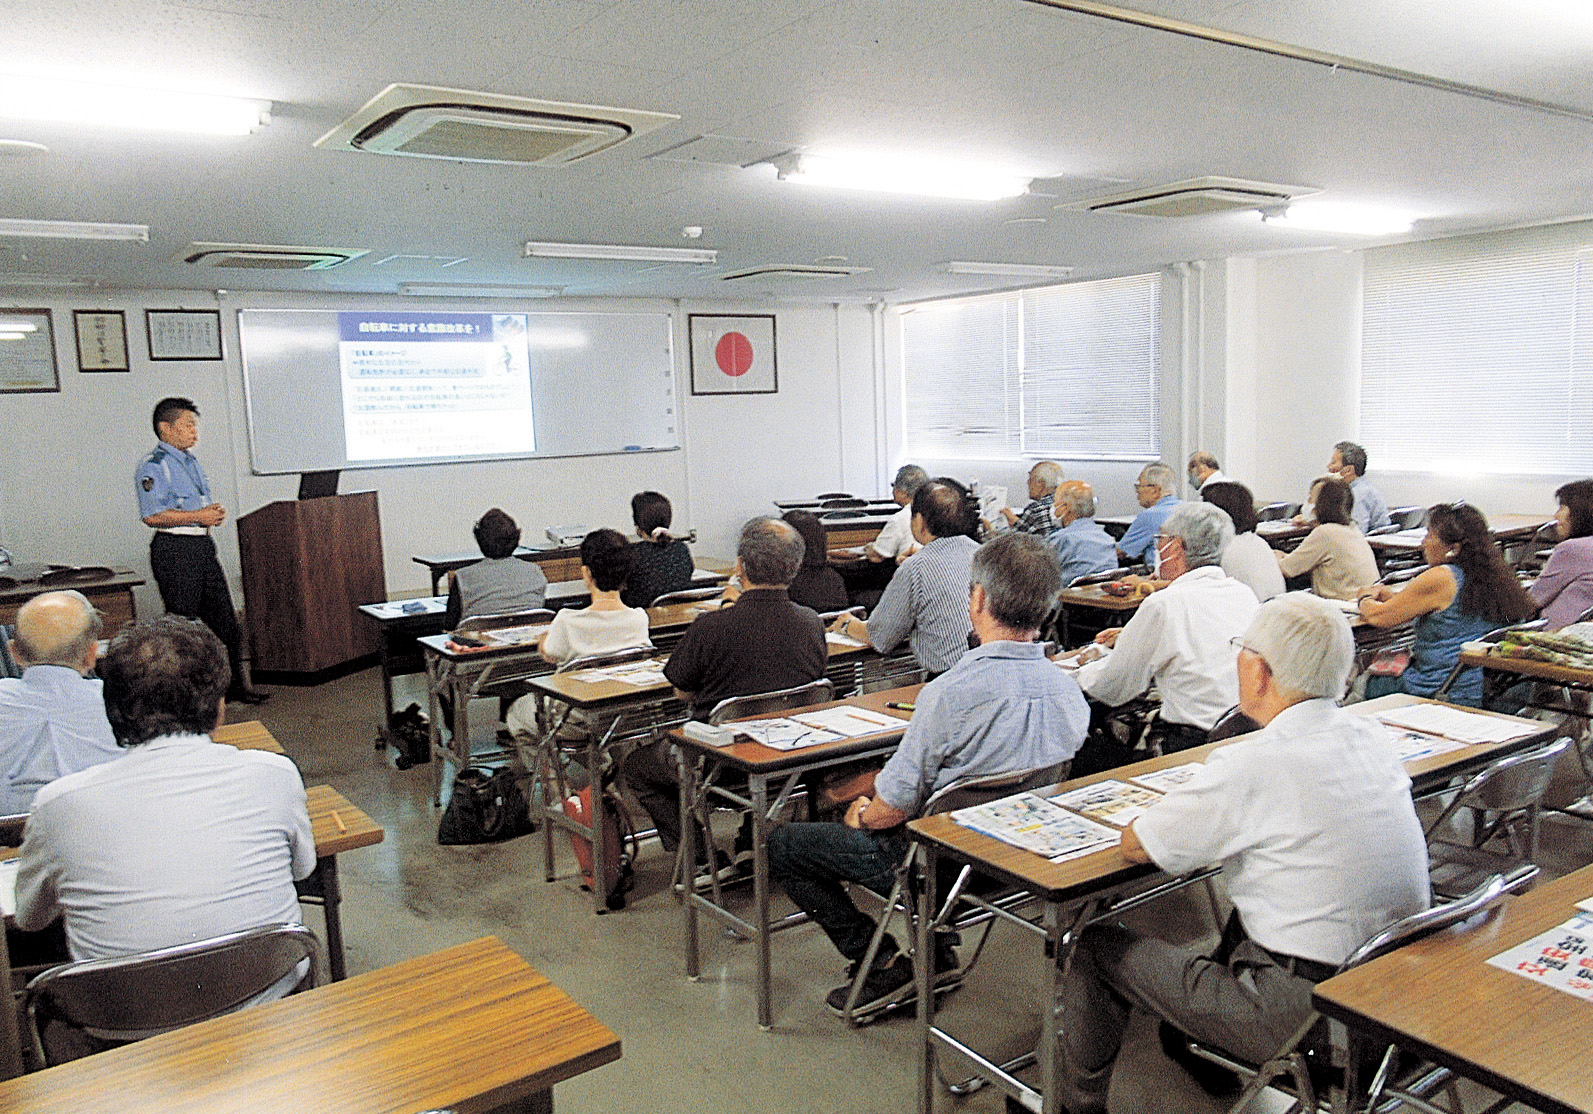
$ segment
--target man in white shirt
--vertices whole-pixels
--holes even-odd
[[[1409,795],[1410,784],[1386,731],[1374,720],[1338,709],[1353,659],[1353,638],[1346,619],[1333,604],[1298,592],[1264,604],[1244,634],[1236,665],[1242,709],[1264,729],[1215,751],[1190,781],[1168,793],[1125,829],[1121,845],[1124,857],[1175,874],[1218,863],[1236,912],[1215,957],[1116,925],[1084,930],[1061,993],[1059,1082],[1063,1106],[1073,1114],[1104,1114],[1112,1068],[1132,1009],[1146,1009],[1211,1045],[1257,1063],[1273,1055],[1309,1015],[1311,990],[1371,934],[1427,906],[1429,885],[1426,844]]]
[[[893,561],[898,565],[919,548],[913,536],[911,526],[913,496],[930,480],[927,472],[919,465],[907,464],[898,469],[892,487],[892,499],[902,508],[889,519],[874,541],[865,547],[865,554],[871,562]]]
[[[1228,478],[1222,473],[1214,455],[1204,450],[1197,450],[1189,459],[1187,466],[1187,474],[1192,488],[1198,491],[1210,483],[1228,482]]]
[[[77,591],[46,592],[24,603],[18,614],[13,651],[25,668],[21,678],[0,678],[0,816],[29,812],[37,789],[59,777],[116,758],[121,754],[106,718],[100,680],[86,676],[94,669],[102,618],[87,598]]]
[[[17,925],[35,931],[62,916],[72,957],[82,959],[115,956],[196,941],[238,930],[301,919],[294,882],[315,870],[316,854],[302,781],[292,762],[280,755],[216,744],[207,735],[223,720],[229,667],[221,640],[196,621],[169,616],[127,627],[112,643],[101,664],[107,717],[125,754],[117,759],[61,778],[40,789],[25,831],[16,883]]]
[[[1220,560],[1234,533],[1228,514],[1210,503],[1180,503],[1164,521],[1154,539],[1162,577],[1169,585],[1147,597],[1125,627],[1102,631],[1095,641],[1112,652],[1091,660],[1099,651],[1089,646],[1082,653],[1078,681],[1088,698],[1102,705],[1118,706],[1156,686],[1162,698],[1161,718],[1167,749],[1180,749],[1205,742],[1205,735],[1238,699],[1232,640],[1243,631],[1259,606],[1252,589],[1222,572]],[[1098,738],[1079,757],[1089,772],[1129,760],[1126,753],[1103,763],[1085,753],[1097,750]]]

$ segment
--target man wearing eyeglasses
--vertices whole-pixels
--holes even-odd
[[[1134,519],[1117,546],[1121,559],[1127,563],[1149,563],[1152,559],[1155,535],[1170,514],[1181,502],[1176,494],[1176,478],[1172,468],[1160,461],[1156,461],[1142,470],[1135,485],[1136,496],[1142,510]]]
[[[1353,659],[1353,639],[1347,620],[1332,604],[1303,593],[1291,593],[1263,604],[1242,637],[1236,667],[1241,709],[1264,728],[1213,752],[1189,781],[1166,794],[1123,831],[1123,856],[1175,875],[1218,863],[1235,911],[1214,956],[1114,925],[1085,928],[1063,985],[1059,1012],[1061,1104],[1072,1114],[1104,1114],[1113,1065],[1132,1009],[1146,1009],[1203,1043],[1259,1064],[1277,1052],[1311,1013],[1311,990],[1372,934],[1428,905],[1427,847],[1410,796],[1410,784],[1386,730],[1374,720],[1338,708]]]
[[[1243,632],[1259,605],[1252,589],[1225,574],[1219,564],[1234,533],[1228,514],[1210,503],[1184,503],[1174,508],[1153,538],[1162,577],[1169,586],[1148,596],[1125,626],[1104,631],[1080,654],[1079,685],[1095,704],[1113,708],[1145,693],[1154,683],[1162,697],[1160,717],[1165,749],[1174,750],[1205,743],[1207,733],[1238,699],[1232,639]],[[1131,756],[1097,730],[1075,765],[1075,775],[1121,764]]]

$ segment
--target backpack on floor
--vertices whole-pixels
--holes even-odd
[[[605,788],[602,793],[605,855],[602,871],[605,902],[609,910],[624,909],[627,894],[634,885],[633,862],[637,853],[637,839],[633,822],[627,808],[612,789]],[[592,890],[595,886],[591,840],[570,831],[572,847],[580,869],[585,889]],[[566,798],[562,805],[566,816],[579,823],[592,827],[591,787],[586,787]]]
[[[529,803],[513,770],[507,767],[491,770],[479,767],[467,767],[456,776],[450,798],[439,825],[438,843],[444,845],[462,845],[500,842],[535,831],[535,824],[529,814]]]

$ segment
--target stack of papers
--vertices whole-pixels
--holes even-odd
[[[1202,768],[1203,764],[1191,762],[1140,775],[1131,779],[1134,783],[1165,794],[1175,787],[1186,783]]]
[[[1088,786],[1052,797],[1051,800],[1094,821],[1109,823],[1118,827],[1125,827],[1163,796],[1161,792],[1123,781],[1108,779]]]
[[[641,661],[582,670],[568,674],[569,678],[592,684],[615,682],[641,687],[660,687],[668,684],[663,674],[664,662],[658,658]]]
[[[1425,703],[1405,706],[1379,713],[1375,718],[1388,725],[1446,738],[1465,744],[1503,742],[1529,735],[1541,729],[1539,725],[1526,724],[1483,714],[1444,704]]]
[[[1487,960],[1488,964],[1587,1000],[1593,1000],[1593,913],[1581,912],[1565,923]]]
[[[843,635],[834,631],[826,631],[826,640],[828,644],[849,647],[864,647],[865,643],[849,636]]]
[[[475,636],[493,646],[517,646],[533,644],[549,629],[550,624],[546,623],[520,626],[473,632]]]
[[[1052,801],[1030,792],[951,813],[951,818],[961,826],[1040,855],[1053,862],[1060,862],[1087,854],[1118,843],[1119,834],[1116,830],[1075,815]]]

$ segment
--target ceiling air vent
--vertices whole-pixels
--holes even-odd
[[[1262,210],[1287,205],[1291,200],[1321,191],[1310,187],[1281,185],[1221,177],[1203,177],[1060,204],[1055,207],[1060,210],[1118,213],[1169,218],[1184,218],[1251,210]]]
[[[295,271],[322,271],[336,267],[367,254],[370,249],[350,249],[296,246],[245,244],[192,243],[178,256],[181,262],[224,269]]]
[[[561,165],[605,149],[679,119],[673,114],[545,101],[429,86],[394,84],[387,87],[360,110],[316,141],[316,147],[415,157],[516,165]]]
[[[869,272],[873,269],[868,267],[829,265],[801,265],[794,264],[763,266],[730,273],[721,276],[722,280],[727,281],[757,278],[812,279],[821,278],[847,277]]]

